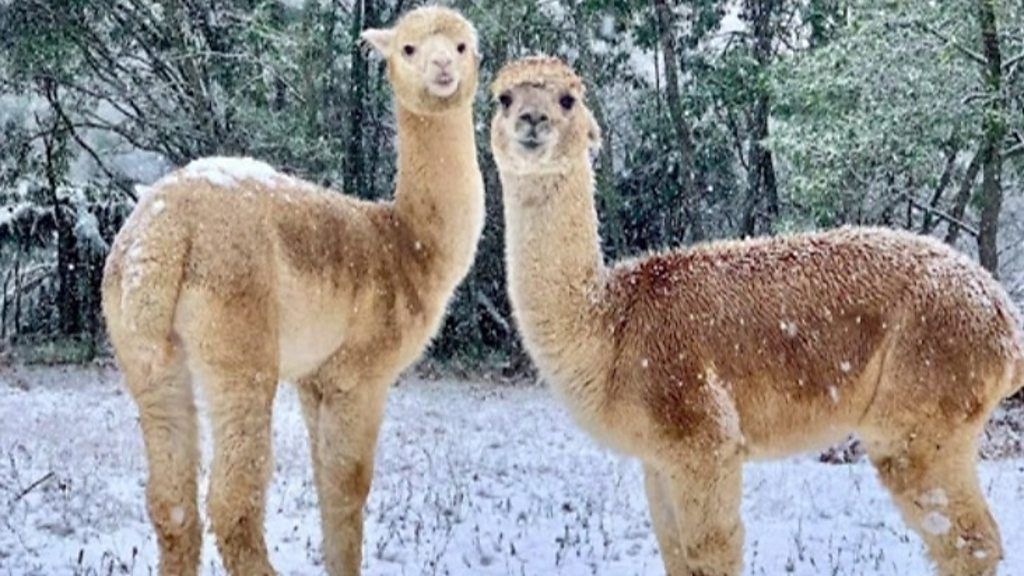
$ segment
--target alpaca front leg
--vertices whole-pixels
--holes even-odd
[[[687,568],[680,573],[686,576],[741,576],[744,533],[740,512],[742,493],[742,460],[737,451],[723,449],[711,453],[732,454],[723,460],[705,459],[700,464],[690,463],[674,466],[661,473],[672,501],[679,526],[681,545]]]
[[[319,416],[318,455],[314,462],[319,464],[318,487],[322,523],[324,556],[328,574],[332,576],[358,576],[362,562],[363,510],[371,487],[376,443],[387,391],[387,383],[361,383],[354,390],[326,392],[321,403]]]

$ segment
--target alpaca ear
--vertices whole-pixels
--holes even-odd
[[[366,29],[361,33],[360,38],[369,44],[382,56],[386,59],[390,56],[395,33],[393,29]]]
[[[602,132],[593,115],[588,109],[587,114],[588,128],[587,132],[589,152],[594,155],[597,155],[600,151],[602,147]]]

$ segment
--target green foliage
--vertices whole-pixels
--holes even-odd
[[[803,207],[814,226],[828,226],[846,223],[883,223],[901,194],[926,192],[940,178],[945,151],[951,147],[967,151],[980,134],[980,112],[966,99],[976,82],[977,71],[922,29],[950,16],[948,4],[906,4],[896,9],[879,9],[876,2],[862,2],[853,10],[854,18],[847,33],[821,49],[807,52],[777,67],[774,74],[777,126],[771,143],[774,150],[789,161],[784,177],[793,201]]]
[[[986,106],[979,69],[976,1],[912,2],[885,0],[679,0],[669,3],[673,27],[661,31],[653,3],[628,0],[452,0],[479,29],[483,58],[477,107],[478,150],[487,190],[487,222],[474,268],[453,299],[448,317],[430,352],[433,358],[445,364],[522,370],[524,362],[505,288],[501,193],[486,131],[494,107],[486,87],[502,64],[535,52],[559,55],[577,69],[588,84],[588,102],[605,130],[605,148],[595,160],[597,197],[606,256],[619,258],[684,243],[684,155],[670,109],[680,110],[693,138],[693,167],[699,187],[697,207],[708,237],[728,237],[743,234],[745,214],[765,202],[749,173],[762,108],[770,119],[766,143],[778,175],[778,209],[761,214],[761,230],[787,231],[857,222],[924,228],[924,213],[907,210],[909,200],[928,205],[949,171],[947,189],[933,203],[938,212],[956,211],[955,194],[980,143]],[[64,331],[59,294],[70,294],[80,303],[74,340],[99,336],[97,291],[101,256],[90,249],[96,237],[108,244],[132,206],[131,185],[148,183],[173,166],[209,154],[251,155],[321,184],[369,199],[389,198],[394,185],[394,120],[384,64],[361,49],[357,35],[363,27],[389,24],[420,1],[373,0],[357,3],[261,0],[69,0],[20,0],[0,4],[0,276],[4,307],[0,338],[44,341]],[[997,15],[1007,68],[1003,87],[1008,105],[992,121],[1006,127],[1006,195],[1012,199],[1024,175],[1024,134],[1024,11],[1019,2],[999,2]],[[676,47],[679,101],[669,102],[662,45],[669,38]],[[98,235],[59,234],[59,222],[90,222],[95,219]],[[758,44],[752,26],[763,14],[768,46]],[[60,276],[58,262],[79,266],[79,277]],[[974,226],[976,207],[966,204],[961,218]]]

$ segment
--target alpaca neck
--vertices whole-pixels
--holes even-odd
[[[604,274],[589,162],[584,159],[565,173],[538,175],[502,174],[506,211],[506,241],[510,295],[516,308],[520,328],[531,352],[543,369],[555,377],[556,381],[578,379],[573,376],[592,371],[593,367],[574,365],[586,356],[593,363],[593,352],[600,349],[603,338],[598,309]],[[559,378],[559,373],[567,373],[569,378]]]
[[[441,270],[432,271],[439,276],[443,289],[450,289],[450,285],[462,279],[471,263],[484,221],[484,197],[482,180],[477,161],[472,109],[468,106],[440,115],[420,115],[398,105],[398,163],[395,208],[397,216],[423,249],[432,251],[439,256],[436,260]]]

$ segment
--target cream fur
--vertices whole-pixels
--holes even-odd
[[[667,571],[671,576],[736,576],[741,573],[743,530],[740,514],[742,463],[749,458],[780,456],[825,445],[855,431],[863,438],[882,479],[910,525],[921,535],[942,576],[992,576],[1002,555],[1000,537],[978,485],[975,469],[976,436],[1000,399],[1024,384],[1024,365],[1016,312],[1001,287],[974,263],[938,242],[893,230],[850,228],[830,232],[700,245],[605,266],[600,253],[588,148],[599,140],[577,75],[556,59],[537,57],[511,63],[499,74],[492,90],[502,103],[493,120],[491,139],[503,186],[510,295],[524,342],[536,363],[584,428],[603,442],[643,460],[651,514]],[[527,118],[544,117],[547,127],[531,131]],[[568,110],[560,102],[567,94],[578,102]]]
[[[398,177],[394,202],[372,203],[324,190],[247,159],[209,159],[194,163],[161,181],[143,198],[116,239],[104,272],[103,306],[109,332],[128,387],[138,405],[149,467],[146,502],[160,544],[160,574],[197,574],[202,526],[197,508],[198,439],[192,379],[201,380],[208,399],[214,439],[208,513],[226,569],[232,574],[249,576],[273,573],[263,536],[264,495],[271,472],[271,408],[279,378],[296,381],[308,427],[324,533],[325,564],[328,574],[353,576],[361,570],[362,510],[370,487],[376,439],[389,385],[418,357],[438,328],[449,298],[469,269],[484,220],[483,187],[476,156],[472,104],[477,82],[476,34],[471,24],[450,9],[422,8],[405,15],[393,30],[366,33],[386,56],[398,115]],[[393,46],[416,46],[413,57]]]

